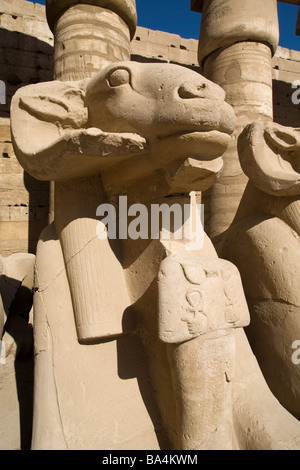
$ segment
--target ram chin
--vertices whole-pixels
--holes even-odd
[[[164,137],[158,138],[155,143],[155,154],[167,161],[177,160],[178,159],[188,155],[198,160],[211,160],[222,156],[229,144],[231,138],[229,134],[227,133],[216,130],[210,131],[194,131],[175,134]]]
[[[222,171],[223,165],[223,161],[221,157],[220,157],[215,161],[215,165],[211,166],[204,166],[200,169],[201,168],[195,168],[195,178],[187,182],[187,186],[189,187],[190,191],[194,191],[201,192],[206,190],[211,187],[214,183],[218,174]]]

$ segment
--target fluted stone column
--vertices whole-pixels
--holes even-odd
[[[199,62],[202,67],[206,77],[223,87],[227,95],[227,100],[234,108],[237,118],[237,127],[232,139],[231,145],[224,156],[224,168],[219,178],[211,190],[203,197],[207,216],[207,231],[212,238],[228,228],[234,217],[247,181],[239,163],[236,144],[238,136],[245,126],[249,123],[260,120],[273,120],[272,75],[271,59],[277,48],[279,37],[279,31],[276,0],[192,0],[192,9],[202,12],[202,18],[199,42]]]

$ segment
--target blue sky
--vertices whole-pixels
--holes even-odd
[[[191,38],[198,39],[201,17],[200,13],[190,12],[190,0],[136,0],[138,19],[138,25],[152,29],[178,34],[185,38]],[[300,36],[295,35],[297,16],[299,6],[278,2],[278,6],[280,25],[280,46],[300,51]],[[45,4],[45,0],[35,0],[35,3]]]

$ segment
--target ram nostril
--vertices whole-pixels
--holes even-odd
[[[205,83],[197,85],[184,84],[179,87],[178,92],[179,97],[183,99],[198,98],[204,97],[204,91],[207,87],[207,86],[208,85]]]

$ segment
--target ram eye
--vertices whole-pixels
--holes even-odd
[[[125,69],[116,69],[118,70],[113,71],[109,77],[107,79],[110,86],[115,87],[130,83],[130,76],[129,72]]]

